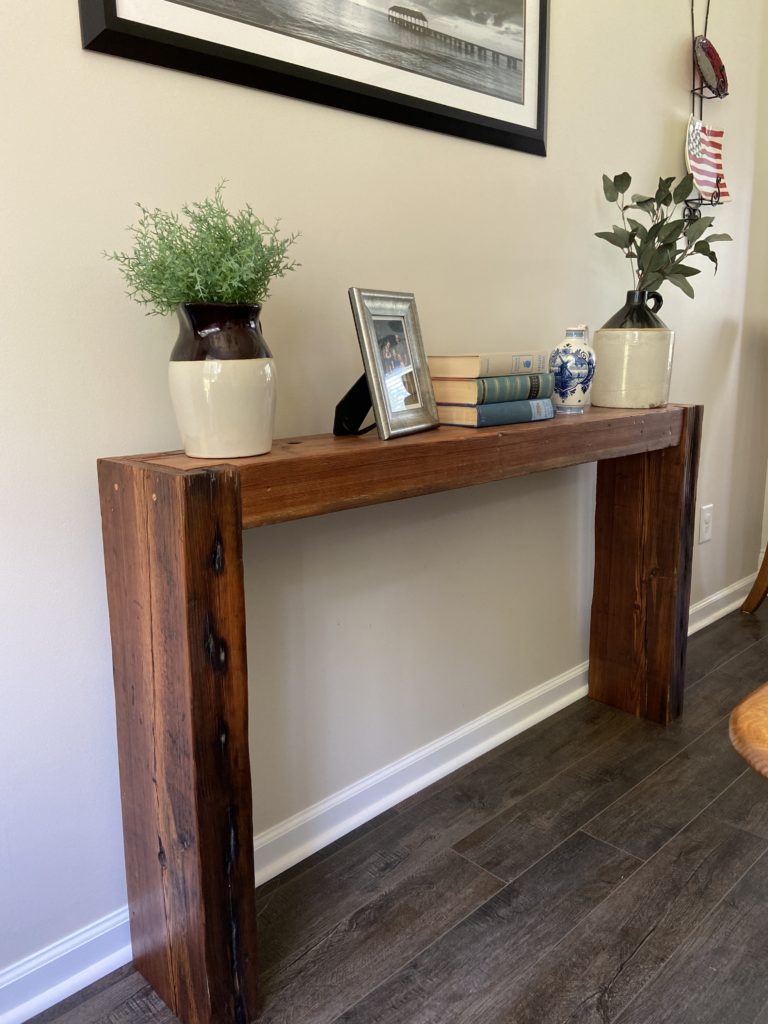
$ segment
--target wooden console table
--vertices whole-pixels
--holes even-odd
[[[383,442],[373,437],[316,436],[276,441],[272,454],[245,460],[196,460],[174,453],[100,460],[99,475],[116,700],[128,891],[134,964],[184,1024],[247,1024],[257,1016],[256,937],[242,543],[243,529],[594,461],[598,462],[595,573],[591,626],[589,686],[591,697],[660,723],[668,723],[682,708],[692,545],[692,529],[702,407],[671,407],[645,411],[593,410],[583,416],[489,430],[446,428]]]

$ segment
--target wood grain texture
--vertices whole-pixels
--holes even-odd
[[[730,721],[730,737],[734,747],[749,765],[762,776],[768,777],[768,684],[765,684],[744,700],[734,709]]]
[[[383,442],[369,434],[361,437],[314,436],[276,440],[271,453],[256,458],[229,460],[198,460],[176,453],[133,457],[129,459],[175,473],[198,471],[208,466],[227,464],[236,469],[241,479],[244,528],[255,527],[558,468],[671,447],[679,444],[685,409],[674,406],[654,410],[592,410],[584,416],[556,418],[550,421],[479,430],[448,427]]]
[[[256,1014],[255,924],[250,773],[247,736],[247,690],[240,510],[237,474],[226,468],[176,476],[134,464],[99,463],[103,528],[114,667],[126,856],[134,963],[178,1017],[191,1024],[247,1024]]]
[[[291,1020],[310,1021],[314,1024],[329,1024],[424,949],[500,890],[504,884],[450,851],[445,851],[390,889],[340,922],[322,941],[306,949],[303,955],[284,962],[273,972],[264,973],[264,1006],[258,1024],[285,1024]]]
[[[718,905],[706,921],[686,941],[657,976],[616,1020],[618,1024],[721,1024],[754,1024],[768,1003],[768,929],[764,926],[768,915],[768,856],[764,854]]]
[[[712,699],[711,690],[702,688],[692,703],[691,725],[683,718],[664,729],[644,720],[628,719],[630,727],[602,744],[587,757],[565,768],[558,774],[475,829],[456,844],[456,849],[469,859],[504,879],[511,880],[577,829],[584,827],[618,800],[626,799],[630,809],[635,788],[639,783],[648,784],[648,777],[679,755],[723,714],[721,702]],[[726,746],[725,751],[715,752],[713,773],[725,772],[724,786],[736,776],[730,773],[733,760]],[[665,826],[659,810],[659,829]]]
[[[493,749],[477,761],[472,761],[398,804],[395,810],[402,815],[419,808],[420,821],[426,821],[443,807],[456,807],[457,798],[464,803],[474,802],[478,807],[484,805],[490,815],[493,811],[492,793],[504,787],[511,800],[542,784],[555,774],[630,728],[631,724],[624,714],[605,705],[582,698]],[[528,782],[524,788],[520,788],[520,783],[526,777]]]
[[[742,774],[744,767],[728,741],[727,720],[723,719],[720,723],[687,747],[634,788],[631,793],[620,798],[585,826],[585,832],[619,847],[642,859],[648,859],[675,835],[681,828]]]
[[[120,1020],[123,1005],[139,998],[141,992],[152,991],[145,980],[132,965],[127,964],[68,997],[32,1018],[28,1024],[81,1024],[99,1019],[109,1019],[110,1014]],[[155,996],[158,1007],[165,1007],[159,997]],[[126,1019],[144,1020],[136,1014],[131,1016]],[[168,1017],[172,1018],[171,1012],[164,1008]],[[147,1014],[147,1020],[151,1021],[152,1017]]]
[[[683,412],[680,444],[674,448],[600,462],[598,469],[595,527],[595,570],[591,623],[589,685],[591,697],[666,725],[682,711],[693,538],[693,513],[703,407],[686,407]]]
[[[540,961],[528,969],[510,994],[505,1014],[497,1020],[517,1024],[603,1024],[614,1019],[659,971],[766,848],[766,842],[705,815],[701,816],[626,881]],[[491,1016],[485,1024],[497,1024]]]
[[[734,658],[740,655],[762,639],[768,638],[768,619],[764,616],[750,615],[742,615],[734,622],[730,615],[712,624],[696,636],[702,639],[694,644],[689,640],[686,662],[686,686],[688,690],[708,674],[724,666]]]
[[[501,891],[369,996],[338,1020],[347,1024],[483,1024],[504,1008],[509,999],[509,989],[524,970],[606,898],[610,892],[638,867],[636,859],[581,834],[572,837],[518,880]]]

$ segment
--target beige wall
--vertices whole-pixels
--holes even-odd
[[[592,236],[610,223],[599,175],[630,169],[640,189],[682,169],[683,126],[688,112],[687,3],[633,0],[553,4],[549,152],[545,160],[80,50],[76,2],[3,4],[0,61],[8,103],[3,103],[0,283],[2,366],[2,663],[0,871],[5,923],[0,932],[0,970],[123,905],[124,893],[110,664],[94,463],[99,455],[170,448],[179,444],[166,395],[165,365],[175,330],[172,322],[147,318],[124,298],[117,273],[98,253],[123,243],[135,200],[166,207],[200,197],[226,176],[231,203],[251,202],[262,215],[301,232],[300,271],[276,285],[264,319],[280,374],[278,434],[329,430],[334,402],[359,372],[359,355],[346,295],[348,285],[414,290],[428,350],[552,346],[571,320],[598,326],[621,304],[629,279],[615,252]],[[586,659],[594,471],[582,468],[277,527],[246,536],[257,831],[261,831]],[[695,302],[668,293],[663,316],[679,332],[671,399],[706,404],[699,503],[715,504],[715,539],[696,553],[692,600],[698,602],[753,573],[759,542],[765,467],[765,185],[753,204],[762,0],[737,0],[713,16],[711,29],[730,71],[733,96],[706,109],[727,131],[727,170],[735,202],[718,213],[718,227],[734,234],[716,279],[704,270]],[[761,181],[768,166],[762,126]],[[750,250],[751,223],[763,226]]]

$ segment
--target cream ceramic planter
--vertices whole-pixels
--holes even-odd
[[[260,455],[271,451],[275,410],[276,378],[274,362],[261,332],[260,318],[261,306],[253,304],[186,303],[177,308],[180,332],[169,362],[169,383],[174,411],[186,454],[191,457],[208,458],[230,458]]]
[[[609,329],[603,328],[594,333],[593,342],[597,365],[591,394],[593,406],[616,408],[655,408],[667,405],[673,357],[674,332],[665,328],[623,328]]]
[[[256,456],[269,452],[272,446],[276,391],[276,376],[273,358],[209,360],[169,363],[169,383],[174,412],[187,456],[204,458]]]

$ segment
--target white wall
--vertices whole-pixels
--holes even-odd
[[[128,303],[115,269],[98,254],[124,243],[135,200],[166,207],[207,194],[221,177],[229,178],[228,197],[303,233],[297,252],[303,269],[277,284],[263,319],[280,371],[278,435],[330,430],[333,404],[359,371],[359,356],[345,290],[351,285],[415,291],[427,350],[549,346],[573,319],[599,325],[622,304],[628,276],[616,252],[592,236],[611,222],[599,175],[630,169],[639,189],[651,189],[658,175],[681,172],[684,123],[688,112],[688,6],[680,0],[646,0],[642,19],[633,0],[553,5],[548,156],[545,160],[80,50],[77,4],[31,0],[0,12],[0,57],[6,101],[0,111],[2,162],[0,282],[2,513],[0,819],[0,972],[125,905],[113,701],[95,472],[96,457],[178,446],[166,391],[165,364],[176,328]],[[593,469],[582,468],[256,531],[246,536],[256,831],[261,832],[585,660],[590,586]],[[762,394],[766,377],[765,241],[749,243],[751,224],[767,226],[765,190],[754,198],[759,82],[761,0],[737,0],[709,26],[731,76],[732,96],[706,109],[727,132],[727,171],[735,202],[717,213],[718,228],[734,234],[715,280],[705,269],[693,304],[679,293],[667,294],[663,317],[678,333],[671,399],[706,405],[699,501],[715,504],[715,539],[696,551],[692,600],[700,602],[754,573],[760,534],[766,455]],[[763,116],[760,167],[768,170]]]

